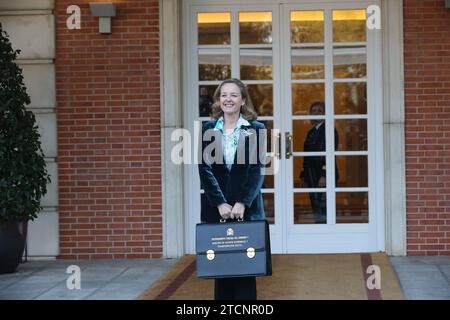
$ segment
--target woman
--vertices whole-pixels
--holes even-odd
[[[264,178],[262,172],[266,148],[266,137],[264,124],[256,121],[256,114],[247,90],[244,84],[239,79],[229,79],[222,82],[214,93],[214,103],[212,107],[212,120],[204,124],[203,129],[202,152],[203,157],[199,167],[200,182],[204,192],[201,197],[201,220],[205,223],[217,223],[223,219],[261,220],[265,218],[261,189]],[[252,300],[256,299],[256,277],[242,277],[238,278],[215,279],[215,300],[229,299],[243,299]],[[210,148],[213,142],[218,148]],[[204,137],[211,136],[211,140]]]

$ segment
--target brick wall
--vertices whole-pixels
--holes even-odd
[[[450,9],[444,8],[444,0],[404,0],[405,87],[406,119],[406,167],[407,197],[407,247],[408,255],[450,255]]]
[[[158,258],[162,256],[161,178],[159,45],[159,15],[158,0],[115,1],[118,15],[112,19],[112,35],[98,34],[98,18],[91,17],[88,3],[93,0],[56,1],[56,66],[60,226],[60,258],[83,259]],[[66,29],[66,8],[73,4],[81,7],[81,30],[70,30]]]

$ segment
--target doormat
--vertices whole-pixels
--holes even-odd
[[[272,254],[273,275],[269,277],[257,277],[258,300],[384,300],[403,300],[404,296],[398,279],[387,255],[383,253],[364,253],[360,254]],[[213,299],[214,280],[196,278],[195,269],[195,255],[186,255],[164,275],[159,279],[148,289],[137,298],[141,300],[209,300]]]

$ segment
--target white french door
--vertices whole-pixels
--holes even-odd
[[[384,251],[382,127],[381,88],[381,43],[379,31],[371,31],[366,28],[366,8],[378,1],[327,1],[317,2],[295,1],[285,4],[263,1],[230,2],[226,6],[214,1],[183,1],[184,31],[184,46],[185,127],[193,133],[199,122],[207,120],[213,92],[221,80],[232,77],[239,78],[247,85],[260,121],[269,129],[275,129],[270,136],[268,151],[276,173],[266,175],[262,191],[271,232],[272,250],[278,253],[322,253]],[[196,165],[188,165],[185,170],[186,234],[187,252],[194,252],[195,225],[199,220],[201,190]],[[318,109],[311,113],[313,103]]]

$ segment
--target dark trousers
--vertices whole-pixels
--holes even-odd
[[[231,278],[215,279],[215,300],[256,300],[257,296],[256,283],[256,277],[240,277],[238,278]]]
[[[326,223],[326,193],[324,192],[322,193],[311,193],[309,194],[315,223]]]

